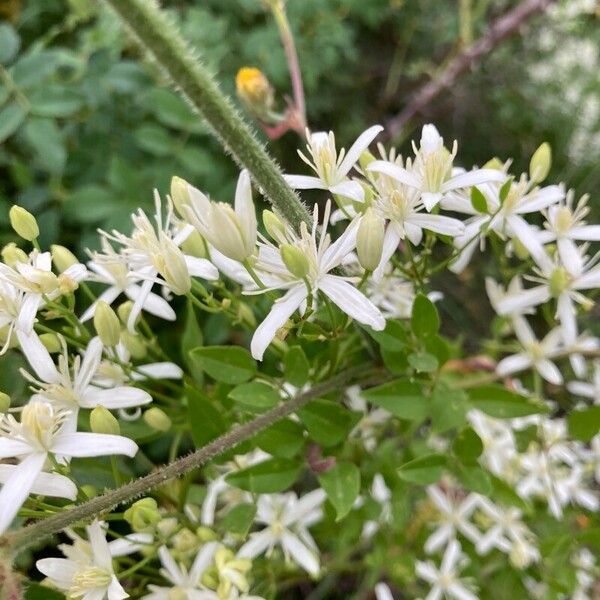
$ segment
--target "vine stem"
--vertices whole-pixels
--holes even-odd
[[[14,555],[33,544],[68,527],[90,520],[163,484],[171,479],[182,476],[203,465],[213,458],[231,449],[294,412],[314,399],[332,392],[357,379],[363,377],[362,386],[373,378],[373,367],[362,366],[347,370],[330,379],[315,386],[248,422],[234,428],[196,451],[152,472],[147,475],[69,509],[15,531],[5,534],[0,540],[0,548]]]
[[[302,222],[311,223],[311,218],[305,206],[284,180],[281,170],[259,142],[250,128],[235,109],[230,101],[220,90],[217,83],[187,43],[175,24],[159,7],[155,0],[104,0],[128,27],[141,49],[157,64],[178,90],[205,119],[220,142],[240,166],[247,168],[253,179],[284,218],[296,228]]]

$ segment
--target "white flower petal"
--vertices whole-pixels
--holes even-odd
[[[161,362],[159,363],[151,363],[144,365],[137,366],[137,373],[132,373],[132,379],[137,380],[142,378],[155,379],[181,379],[183,376],[183,370],[176,364],[169,362]]]
[[[249,540],[240,548],[237,554],[238,558],[247,558],[252,559],[263,554],[266,550],[277,542],[277,537],[269,530],[267,529],[256,533],[252,533]]]
[[[341,176],[345,176],[351,169],[359,159],[362,154],[368,147],[378,134],[383,131],[383,127],[379,125],[375,125],[370,127],[362,133],[360,135],[348,150],[338,169],[338,174]]]
[[[113,409],[128,408],[145,405],[152,402],[152,397],[145,391],[138,388],[125,386],[121,386],[109,389],[88,388],[84,396],[79,403],[82,408],[94,408],[98,406],[102,406],[108,409]]]
[[[55,473],[50,473],[40,472],[32,485],[30,493],[48,496],[64,498],[75,500],[77,495],[77,488],[73,482],[65,476]],[[0,483],[4,484],[13,474],[18,465],[0,464]]]
[[[17,329],[16,334],[23,353],[39,379],[47,383],[56,383],[60,380],[60,376],[48,351],[42,343],[37,333],[34,331],[27,333]]]
[[[136,454],[138,447],[136,443],[129,439],[123,436],[82,432],[76,432],[74,433],[58,434],[55,438],[50,451],[56,454],[72,457],[86,457],[103,456],[115,454],[121,454],[132,457]]]
[[[303,544],[297,536],[286,530],[282,535],[281,543],[284,550],[294,561],[311,575],[315,578],[319,573],[320,568],[318,558],[315,553]]]
[[[291,188],[296,189],[327,189],[327,186],[318,178],[313,176],[295,175],[284,175],[284,179]]]
[[[366,171],[381,173],[387,175],[401,183],[417,189],[420,189],[422,185],[421,179],[417,175],[398,165],[387,161],[378,160],[370,163]]]
[[[476,169],[478,170],[469,171],[456,175],[444,183],[442,185],[441,191],[445,193],[452,190],[493,182],[503,182],[506,178],[506,174],[502,171],[495,169]]]
[[[496,373],[501,376],[505,376],[517,372],[530,368],[532,365],[532,360],[527,354],[516,354],[511,356],[510,356],[503,359],[499,362],[496,368]]]
[[[330,187],[329,191],[333,194],[348,198],[360,203],[364,202],[364,191],[361,185],[357,181],[347,180]]]
[[[219,275],[217,268],[209,261],[207,259],[184,255],[184,259],[190,276],[198,277],[209,281],[218,279]]]

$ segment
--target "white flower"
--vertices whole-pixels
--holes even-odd
[[[333,194],[359,202],[364,202],[364,190],[359,183],[348,178],[348,174],[376,136],[384,129],[380,126],[376,125],[369,128],[362,133],[346,153],[344,149],[337,151],[333,132],[318,132],[307,135],[308,141],[307,148],[311,158],[307,158],[301,151],[299,154],[303,161],[317,173],[317,177],[300,175],[286,175],[285,179],[290,186],[295,189],[317,189],[328,190]]]
[[[45,575],[55,587],[67,593],[69,597],[85,600],[122,600],[129,597],[120,584],[114,572],[110,548],[101,525],[98,521],[94,521],[87,529],[89,547],[78,545],[79,552],[71,554],[70,558],[47,558],[36,561],[36,568]],[[89,552],[81,552],[84,548]]]
[[[375,407],[369,407],[365,399],[361,394],[361,390],[359,386],[352,386],[345,391],[348,398],[347,404],[351,410],[362,413],[363,416],[352,431],[350,436],[360,437],[366,450],[373,451],[378,443],[378,434],[382,427],[386,425],[391,419],[391,414],[387,411],[381,408]]]
[[[89,343],[82,356],[74,356],[73,365],[69,367],[69,356],[66,350],[58,359],[58,366],[56,366],[47,350],[41,346],[36,356],[36,365],[41,381],[37,381],[24,373],[36,386],[32,401],[40,400],[50,402],[56,409],[64,409],[68,411],[67,423],[74,431],[76,427],[77,417],[80,408],[92,409],[98,406],[102,406],[108,409],[123,409],[141,406],[152,402],[152,397],[146,392],[138,388],[121,385],[103,388],[95,385],[93,380],[97,377],[102,360],[103,346],[99,338],[95,337]]]
[[[381,474],[378,473],[374,475],[371,487],[371,496],[380,506],[380,514],[377,520],[365,521],[361,536],[367,539],[371,537],[384,525],[392,523],[393,519],[391,502],[392,498],[391,490],[387,486],[385,480]]]
[[[496,368],[497,375],[506,376],[531,368],[535,369],[546,381],[558,385],[564,381],[560,371],[551,359],[558,355],[564,347],[562,343],[564,335],[561,328],[554,328],[539,342],[524,317],[515,317],[513,321],[515,333],[523,349],[522,352],[506,357],[499,362]]]
[[[187,219],[211,245],[226,257],[239,262],[243,262],[251,258],[255,253],[256,249],[257,227],[256,213],[252,198],[250,177],[247,171],[243,170],[239,176],[235,196],[234,209],[228,204],[220,202],[211,202],[205,194],[188,184],[189,203],[184,207]]]
[[[570,381],[567,385],[568,390],[572,393],[582,397],[592,399],[594,404],[600,404],[600,361],[594,361],[592,380],[591,382],[577,381]]]
[[[313,576],[317,576],[319,572],[318,548],[308,530],[309,527],[319,521],[322,517],[321,505],[325,499],[325,492],[321,489],[317,489],[298,499],[295,493],[263,495],[258,498],[256,521],[267,526],[260,531],[251,534],[250,538],[240,549],[238,554],[239,558],[254,558],[266,552],[271,553],[276,545],[280,545],[286,558],[295,562]]]
[[[387,584],[381,582],[377,583],[374,589],[375,595],[376,600],[394,600],[391,590]]]
[[[122,246],[120,253],[116,253],[132,272],[134,276],[144,280],[129,317],[128,328],[133,331],[138,317],[147,302],[152,286],[156,283],[165,287],[179,296],[188,293],[190,289],[192,276],[210,280],[218,280],[218,272],[215,266],[206,259],[186,255],[181,251],[180,247],[193,231],[193,226],[176,223],[171,202],[167,202],[167,217],[163,219],[160,196],[155,192],[155,226],[141,209],[131,217],[134,227],[132,234],[128,236],[116,231],[111,234],[101,232],[105,238]]]
[[[297,250],[305,268],[302,277],[289,271],[282,257],[275,247],[267,244],[262,245],[257,265],[257,269],[268,285],[272,283],[270,289],[282,288],[287,289],[286,294],[275,302],[270,312],[256,330],[251,342],[252,355],[256,360],[261,360],[266,349],[278,331],[296,310],[304,304],[309,296],[316,302],[318,290],[324,294],[344,312],[357,321],[378,330],[385,329],[385,319],[375,305],[347,280],[354,279],[328,273],[341,264],[344,259],[355,247],[358,222],[354,220],[332,245],[327,229],[331,205],[329,200],[326,205],[320,239],[317,243],[318,209],[315,205],[312,233],[308,231],[305,223],[300,224],[300,238],[289,232],[289,243],[283,247],[292,247]],[[260,293],[268,290],[257,290]]]
[[[131,457],[135,455],[138,447],[133,441],[121,436],[72,431],[64,426],[69,412],[57,410],[49,403],[40,401],[28,403],[21,412],[21,423],[17,422],[12,415],[3,415],[0,424],[0,458],[16,458],[21,461],[6,480],[0,494],[0,532],[6,530],[21,506],[36,484],[36,480],[43,469],[50,454],[61,462],[74,457],[90,457],[123,454]]]
[[[430,212],[450,191],[492,181],[502,181],[506,180],[506,175],[500,171],[493,169],[480,169],[452,175],[453,163],[457,150],[457,145],[455,141],[451,153],[444,147],[443,140],[434,125],[428,124],[423,127],[419,148],[413,143],[415,158],[413,163],[408,164],[406,168],[388,161],[374,161],[367,167],[368,171],[381,173],[385,174],[410,187],[416,189],[425,208]]]
[[[470,522],[470,518],[480,502],[480,497],[474,493],[461,500],[455,500],[445,493],[437,486],[428,486],[427,493],[438,512],[437,519],[438,525],[435,531],[426,542],[424,548],[428,554],[436,552],[454,540],[459,532],[473,543],[477,543],[480,537],[480,531]]]
[[[439,600],[443,597],[458,600],[478,600],[477,596],[464,585],[459,576],[459,572],[462,565],[466,561],[466,557],[462,554],[460,544],[455,539],[449,542],[442,560],[441,565],[438,569],[432,561],[423,562],[417,560],[416,567],[416,572],[419,577],[430,583],[432,587],[425,600]]]

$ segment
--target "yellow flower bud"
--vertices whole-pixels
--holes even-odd
[[[68,294],[78,290],[79,284],[75,279],[63,273],[57,277],[59,290],[63,294]]]
[[[310,267],[307,258],[301,249],[291,244],[283,244],[280,248],[280,255],[286,267],[292,274],[300,279],[304,279],[307,275]]]
[[[3,392],[0,392],[0,413],[5,413],[9,408],[11,403],[11,399],[9,395]]]
[[[165,235],[161,235],[161,255],[156,257],[155,266],[166,282],[170,290],[177,295],[185,295],[191,290],[191,279],[184,255],[178,246],[170,239]]]
[[[9,211],[9,217],[10,223],[15,232],[22,238],[30,242],[36,239],[39,235],[39,228],[35,217],[28,211],[22,207],[14,204]]]
[[[120,435],[120,427],[118,421],[109,410],[102,406],[97,406],[90,412],[90,427],[93,433]]]
[[[124,325],[127,325],[129,317],[133,308],[134,304],[132,300],[128,300],[119,305],[117,309],[117,313],[120,320]]]
[[[144,412],[143,419],[152,429],[163,432],[169,431],[172,425],[171,419],[168,416],[164,411],[157,407],[152,407]]]
[[[385,231],[385,220],[371,208],[369,207],[362,218],[358,229],[356,246],[358,258],[361,265],[366,271],[374,271],[381,261]]]
[[[551,146],[546,142],[542,143],[531,158],[529,170],[530,178],[533,182],[540,183],[546,179],[551,168],[552,156]]]
[[[512,241],[515,254],[520,260],[526,260],[529,256],[529,252],[527,249],[519,239],[515,237]]]
[[[483,166],[483,168],[488,169],[503,170],[504,166],[504,164],[499,158],[495,157],[493,157],[493,158],[487,161]]]
[[[218,536],[215,531],[205,526],[201,526],[196,529],[196,535],[199,540],[203,543],[209,542],[218,539]]]
[[[19,263],[28,263],[28,257],[26,253],[21,249],[13,242],[11,242],[2,248],[1,255],[4,263],[11,267],[15,267]]]
[[[63,347],[61,343],[60,339],[58,335],[54,333],[44,333],[38,336],[40,340],[49,353],[58,353],[62,351]]]
[[[79,262],[72,252],[65,247],[60,245],[52,245],[51,248],[52,260],[58,271],[61,273]]]
[[[197,231],[195,229],[183,243],[182,242],[181,249],[185,254],[199,258],[208,258],[208,253],[205,241],[201,234]]]
[[[121,326],[118,316],[110,306],[105,301],[99,301],[96,307],[93,320],[94,326],[100,339],[105,346],[112,347],[116,346],[120,342]]]
[[[285,235],[286,227],[276,214],[269,210],[265,209],[262,214],[263,222],[265,229],[272,239],[280,243],[284,243],[286,239]]]
[[[133,334],[126,329],[121,332],[121,340],[132,357],[136,359],[141,359],[145,357],[147,352],[146,344],[143,338],[137,334]]]
[[[156,500],[152,498],[142,498],[131,505],[124,513],[124,518],[130,525],[135,532],[143,532],[153,528],[161,519],[161,517]]]
[[[177,176],[171,178],[170,193],[171,199],[176,210],[180,215],[185,218],[186,214],[184,207],[190,203],[190,198],[188,188],[188,182]]]
[[[237,94],[241,101],[254,113],[259,117],[266,117],[272,108],[274,95],[273,89],[267,78],[259,69],[252,67],[244,67],[238,70],[236,77],[236,88]]]

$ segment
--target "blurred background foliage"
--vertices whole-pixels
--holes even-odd
[[[16,201],[37,215],[42,225],[42,246],[60,240],[78,251],[96,244],[96,227],[128,229],[129,214],[138,206],[150,206],[154,186],[165,193],[172,174],[178,174],[222,201],[231,198],[237,171],[190,109],[141,58],[114,18],[100,3],[90,0],[8,0],[0,6],[0,245],[13,240],[6,218],[9,206]],[[425,120],[434,120],[448,140],[458,138],[463,164],[481,163],[493,155],[515,158],[516,168],[524,167],[541,140],[551,141],[555,152],[554,178],[562,178],[582,192],[596,189],[600,180],[596,165],[600,157],[599,5],[596,0],[566,0],[524,26],[523,36],[512,37],[442,95],[411,126],[416,129]],[[414,89],[436,74],[441,65],[484,32],[493,19],[518,3],[498,0],[288,0],[287,9],[297,43],[306,90],[309,122],[313,129],[333,128],[341,144],[348,145],[356,134],[374,122],[384,123],[404,106]],[[289,77],[276,26],[260,0],[179,0],[163,2],[230,95],[235,95],[235,72],[244,65],[256,66],[266,74],[277,91],[280,107],[290,92]],[[289,133],[269,146],[286,169],[298,172],[298,135]],[[407,129],[398,143],[404,144],[415,129]]]

